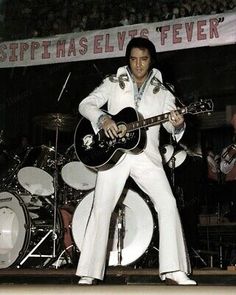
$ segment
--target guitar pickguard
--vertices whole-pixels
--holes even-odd
[[[94,138],[93,134],[86,134],[82,139],[83,144],[82,145],[85,150],[91,150],[93,146],[94,142]]]

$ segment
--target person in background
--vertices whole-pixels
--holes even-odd
[[[229,207],[229,211],[227,215],[230,221],[236,221],[236,112],[232,117],[231,124],[233,127],[232,143],[223,149],[221,156],[220,167],[221,172],[224,174],[224,198],[226,198],[228,202]]]

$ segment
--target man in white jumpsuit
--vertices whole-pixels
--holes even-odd
[[[110,220],[113,211],[124,188],[127,179],[130,175],[137,184],[150,198],[158,215],[159,237],[159,268],[160,278],[167,283],[183,285],[196,285],[196,281],[188,279],[190,268],[187,251],[185,244],[180,220],[175,199],[163,168],[161,156],[159,150],[159,138],[160,124],[148,128],[145,148],[140,154],[125,153],[116,165],[109,169],[98,172],[94,196],[94,202],[82,245],[81,252],[76,275],[80,276],[79,284],[91,284],[97,279],[102,281],[105,271]],[[146,38],[133,38],[129,43],[126,50],[126,55],[128,66],[120,67],[115,75],[105,78],[102,84],[80,103],[79,112],[92,123],[95,133],[101,127],[104,131],[106,136],[112,139],[119,137],[119,130],[115,121],[100,108],[106,104],[109,114],[116,114],[126,107],[134,108],[146,118],[169,112],[167,121],[163,124],[166,130],[179,140],[183,134],[185,127],[184,118],[176,109],[174,96],[163,86],[161,72],[154,67],[156,60],[156,52],[154,44]]]

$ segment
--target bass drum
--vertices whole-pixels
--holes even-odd
[[[127,265],[132,263],[144,254],[150,243],[153,235],[154,225],[152,214],[146,201],[137,193],[131,190],[128,190],[126,195],[121,203],[118,207],[122,208],[123,216],[123,239],[121,243],[122,247],[122,256],[121,265]],[[92,206],[94,192],[91,192],[83,198],[75,210],[72,220],[72,233],[74,241],[79,250],[81,249],[86,226]],[[118,242],[118,214],[116,209],[112,214],[108,247],[108,266],[114,266],[119,265],[118,260],[119,253],[117,248]]]
[[[29,195],[21,195],[14,193],[5,191],[0,193],[0,268],[6,268],[10,266],[24,266],[31,267],[35,266],[42,267],[50,264],[54,258],[53,255],[53,233],[52,235],[54,219],[53,218],[53,206],[45,197],[42,201],[37,197],[33,197]],[[56,233],[57,237],[60,237],[62,227],[61,216],[57,212],[56,221]],[[55,246],[55,252],[59,251],[59,239],[56,239]]]

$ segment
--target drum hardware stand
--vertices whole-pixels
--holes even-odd
[[[59,263],[62,258],[62,256],[71,248],[75,246],[73,244],[69,246],[62,251],[58,257],[58,259],[57,259],[55,268],[58,269],[59,267]],[[70,255],[66,256],[71,260],[71,259]]]
[[[49,230],[46,234],[38,243],[28,254],[20,263],[18,267],[18,268],[22,265],[23,265],[26,260],[30,257],[41,257],[39,258],[44,257],[53,258],[56,256],[52,255],[36,254],[32,254],[45,240],[53,231],[54,230]]]
[[[204,259],[203,259],[199,253],[199,251],[195,250],[192,246],[191,248],[197,259],[198,258],[199,258],[201,262],[202,262],[204,266],[207,266],[207,264]],[[213,267],[212,265],[211,267]]]

